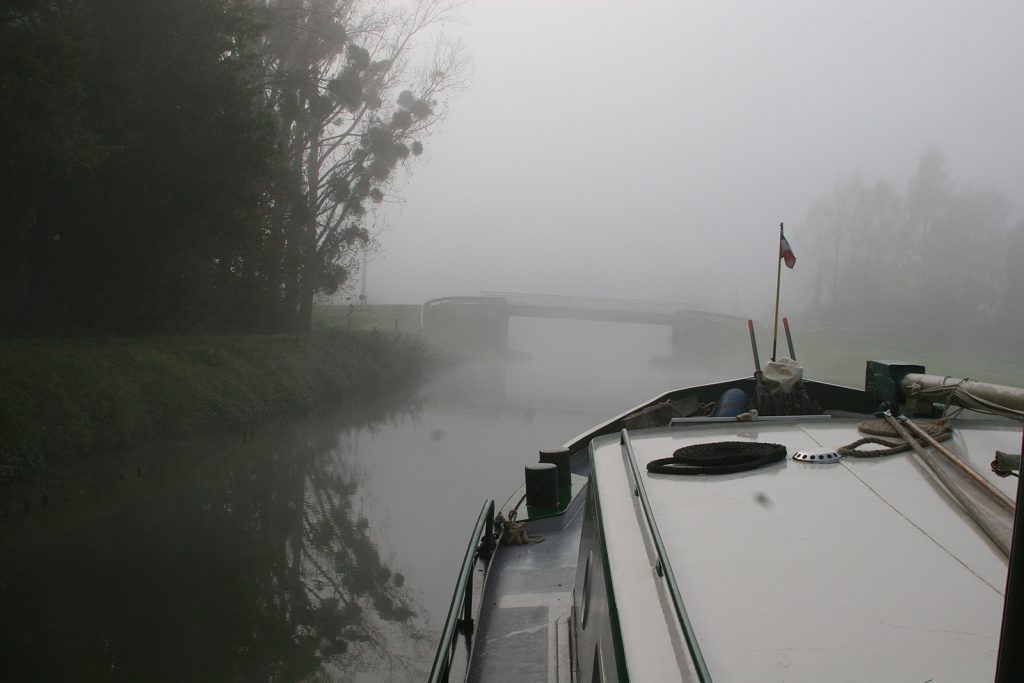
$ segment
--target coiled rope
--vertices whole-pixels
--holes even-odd
[[[496,516],[494,521],[496,526],[501,530],[500,534],[502,545],[521,545],[539,543],[544,540],[543,534],[528,534],[525,523],[516,521],[516,510],[512,509],[507,520],[500,511]]]
[[[779,444],[752,442],[725,441],[690,445],[677,449],[671,457],[653,460],[647,464],[647,470],[652,473],[682,475],[726,474],[755,469],[785,458],[787,452],[785,446]]]
[[[871,435],[836,449],[841,455],[852,457],[867,458],[882,457],[910,450],[911,446],[904,441],[890,441],[882,437],[899,438],[899,434],[883,419],[872,419],[861,423],[858,427],[859,431]],[[918,422],[919,427],[937,441],[945,441],[952,437],[952,430],[944,419],[931,422]],[[883,446],[883,448],[861,449],[860,447],[868,444],[874,444]],[[916,437],[919,443],[925,444],[924,438]]]

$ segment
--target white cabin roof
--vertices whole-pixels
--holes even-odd
[[[810,423],[727,423],[631,431],[628,437],[688,616],[712,679],[726,681],[854,681],[877,680],[938,681],[991,680],[994,675],[1006,573],[1006,558],[929,475],[910,452],[881,458],[848,458],[836,464],[807,464],[789,458],[797,449],[841,446],[861,438],[855,419]],[[592,445],[594,491],[598,498],[625,655],[631,678],[645,681],[686,679],[692,674],[681,630],[664,583],[655,573],[656,553],[618,434],[595,439]],[[749,472],[714,476],[678,476],[647,473],[646,464],[687,445],[715,441],[756,441],[786,444],[789,456],[782,462]],[[1016,452],[1020,447],[1020,431],[960,429],[948,446],[955,451],[968,444],[979,472],[998,449]],[[1013,498],[1014,480],[997,484]]]

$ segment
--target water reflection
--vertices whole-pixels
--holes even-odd
[[[271,430],[250,440],[221,438],[186,444],[167,444],[90,463],[76,472],[8,497],[0,551],[0,658],[6,680],[290,680],[350,678],[355,671],[405,671],[430,655],[433,645],[401,573],[394,571],[378,549],[369,521],[359,512],[367,497],[360,471],[350,458],[359,421],[340,429],[337,415]],[[30,507],[27,514],[14,498],[40,499],[47,488],[47,508]],[[392,411],[360,416],[363,425],[396,417]]]
[[[4,680],[273,680],[416,681],[425,678],[475,516],[486,497],[501,502],[521,484],[524,466],[537,460],[537,449],[557,446],[608,417],[676,384],[676,367],[651,361],[673,353],[667,331],[659,328],[523,320],[512,325],[506,362],[471,361],[450,369],[422,389],[422,405],[397,396],[370,407],[362,405],[295,422],[263,425],[243,441],[241,434],[157,446],[55,466],[40,487],[0,491],[0,593],[0,677]],[[708,368],[687,369],[687,383],[695,383]]]

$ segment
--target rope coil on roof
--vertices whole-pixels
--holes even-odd
[[[780,444],[754,442],[724,441],[695,444],[677,449],[672,457],[653,460],[647,464],[647,470],[651,473],[685,475],[726,474],[755,469],[783,459],[787,456],[786,447]]]
[[[871,435],[836,449],[843,456],[865,458],[882,457],[910,450],[911,446],[905,442],[895,430],[883,419],[873,419],[862,422],[858,427],[859,431]],[[952,435],[952,431],[945,421],[940,420],[935,422],[922,422],[918,423],[921,429],[938,441],[948,440]],[[884,448],[864,449],[859,448],[868,444],[875,444]],[[881,437],[890,437],[899,438],[899,441],[890,441]],[[918,442],[923,443],[923,439],[917,438]]]

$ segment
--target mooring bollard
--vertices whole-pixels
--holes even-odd
[[[551,463],[537,463],[526,466],[525,471],[526,500],[529,514],[533,516],[557,512],[559,497],[557,471],[556,465]]]
[[[559,505],[562,507],[566,506],[571,498],[571,485],[570,454],[568,448],[563,447],[554,449],[543,449],[539,451],[539,462],[544,463],[550,463],[556,465]]]

